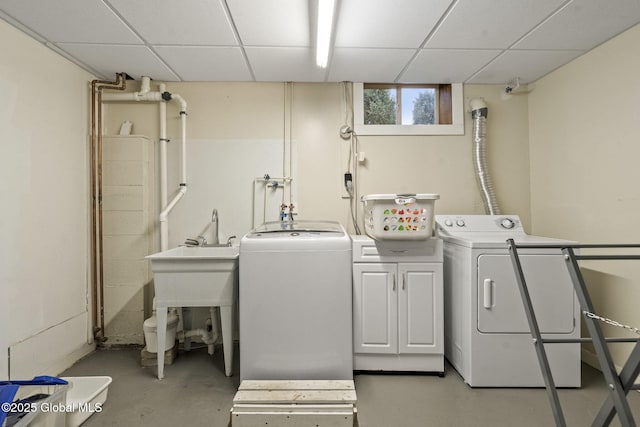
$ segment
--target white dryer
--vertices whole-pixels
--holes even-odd
[[[527,235],[524,231],[518,215],[436,215],[437,232],[444,242],[445,340],[445,356],[471,387],[543,387],[544,383],[506,243],[506,239],[513,238],[517,244],[551,244],[574,243],[556,239]],[[580,338],[579,307],[563,256],[558,249],[525,249],[518,250],[540,328],[544,338]],[[580,344],[545,344],[556,386],[561,387],[581,387]]]
[[[239,271],[240,380],[349,380],[353,378],[351,257],[352,251],[351,239],[338,222],[285,221],[265,223],[243,237],[240,244]]]

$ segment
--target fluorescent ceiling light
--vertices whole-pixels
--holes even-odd
[[[316,47],[316,61],[318,66],[323,68],[327,67],[332,33],[333,19],[336,0],[318,0],[318,15],[317,24]]]

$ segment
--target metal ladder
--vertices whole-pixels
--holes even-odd
[[[591,426],[608,426],[617,413],[622,427],[632,427],[636,426],[627,398],[628,391],[640,389],[634,383],[640,372],[640,338],[606,338],[600,325],[601,321],[630,330],[640,335],[640,330],[603,317],[596,314],[584,280],[578,264],[578,260],[640,260],[640,255],[578,255],[574,249],[601,249],[640,248],[640,244],[599,245],[517,245],[513,239],[508,239],[507,244],[534,344],[554,418],[558,427],[565,427],[566,423],[550,367],[544,344],[549,343],[573,343],[592,342],[595,349],[602,372],[609,389],[607,397]],[[542,338],[526,282],[517,249],[548,249],[557,247],[564,256],[571,279],[591,338],[565,339],[556,339]],[[632,342],[636,343],[621,371],[618,375],[607,344],[619,342]]]

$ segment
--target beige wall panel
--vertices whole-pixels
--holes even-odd
[[[8,379],[8,348],[16,351],[11,356],[12,377],[30,378],[46,369],[63,369],[74,361],[73,357],[83,353],[89,337],[87,296],[89,260],[88,139],[89,83],[94,77],[5,22],[0,20],[0,91],[4,100],[0,104],[0,176],[5,184],[2,191],[3,211],[0,224],[0,279],[3,295],[0,299],[0,324],[4,326],[0,339],[0,379]],[[60,334],[51,332],[57,324],[68,328]],[[21,349],[32,355],[20,361]],[[46,371],[53,375],[60,371]]]
[[[124,210],[129,211],[140,211],[144,209],[143,196],[144,198],[144,190],[142,186],[109,186],[103,188],[103,211],[120,211]]]
[[[640,58],[636,53],[640,38],[640,26],[636,26],[538,81],[529,96],[529,121],[531,161],[531,198],[533,229],[536,233],[573,239],[585,243],[640,243],[640,228],[635,225],[640,207],[640,168],[636,165],[640,154],[637,133],[638,113]],[[603,315],[636,327],[640,326],[640,312],[638,305],[640,291],[640,267],[639,263],[618,261],[609,263],[593,263],[588,265],[594,302]],[[630,346],[617,345],[613,347],[616,364],[622,365]]]

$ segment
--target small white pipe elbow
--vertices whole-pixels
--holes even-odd
[[[160,222],[166,222],[169,214],[178,202],[184,195],[186,193],[187,189],[186,185],[181,185],[179,190],[173,199],[165,208],[160,214],[159,217]]]
[[[171,94],[171,100],[174,101],[175,101],[180,104],[180,106],[181,112],[185,112],[186,113],[187,108],[187,104],[185,99],[178,94]]]

